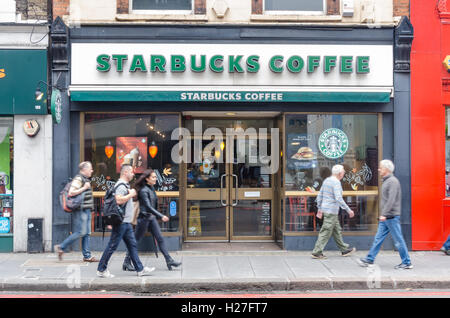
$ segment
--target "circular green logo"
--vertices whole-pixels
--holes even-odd
[[[330,128],[323,131],[319,138],[318,145],[320,152],[326,157],[330,159],[336,159],[341,157],[347,152],[349,145],[349,141],[347,136],[342,130],[335,128]]]
[[[54,123],[58,124],[61,122],[62,116],[62,100],[61,93],[58,89],[54,89],[52,92],[51,101],[51,112],[53,120]]]

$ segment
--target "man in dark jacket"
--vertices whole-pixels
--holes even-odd
[[[380,163],[379,171],[383,181],[381,189],[381,215],[379,218],[379,223],[378,230],[371,248],[367,256],[359,260],[359,264],[365,267],[374,263],[376,257],[386,236],[390,233],[399,252],[402,262],[402,263],[394,267],[397,269],[412,269],[413,267],[408,252],[407,247],[402,235],[400,222],[401,206],[401,201],[402,197],[401,192],[401,187],[398,179],[393,175],[394,165],[391,160],[382,160]]]

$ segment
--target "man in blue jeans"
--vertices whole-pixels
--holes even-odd
[[[391,160],[381,160],[379,170],[380,175],[383,179],[381,190],[381,215],[379,219],[379,223],[378,230],[371,248],[367,256],[359,260],[359,264],[364,267],[373,264],[376,257],[387,235],[390,232],[401,257],[402,263],[396,266],[395,269],[412,269],[413,267],[408,252],[407,247],[402,235],[400,222],[401,206],[401,187],[398,179],[393,175],[394,165]]]
[[[445,254],[450,256],[450,235],[449,235],[446,241],[443,245],[441,249],[440,250],[445,253]]]
[[[96,258],[91,255],[90,246],[89,248],[91,229],[91,212],[94,208],[94,204],[92,190],[90,181],[93,171],[91,162],[87,161],[79,163],[79,173],[74,178],[71,184],[68,195],[70,196],[83,195],[83,200],[80,209],[72,212],[73,220],[73,233],[60,244],[55,246],[55,251],[57,252],[59,260],[62,260],[62,257],[68,247],[81,237],[82,239],[82,248],[83,260],[86,262],[99,262]]]
[[[137,244],[132,226],[133,216],[133,199],[137,194],[135,189],[130,189],[129,183],[134,177],[132,166],[128,164],[124,164],[121,169],[119,181],[113,186],[116,188],[115,197],[117,204],[123,207],[125,212],[124,218],[121,225],[113,226],[112,229],[110,240],[100,260],[97,270],[97,276],[104,278],[110,278],[115,277],[107,270],[108,263],[113,254],[116,250],[121,240],[123,239],[126,245],[130,257],[138,276],[144,276],[149,274],[156,269],[154,267],[150,268],[143,266],[138,256]]]

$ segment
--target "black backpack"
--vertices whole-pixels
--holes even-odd
[[[106,193],[104,199],[104,203],[102,215],[102,220],[103,228],[108,225],[115,226],[120,225],[123,221],[125,212],[123,207],[117,204],[115,196],[116,194],[116,189],[121,185],[127,186],[123,183],[120,184],[109,189]]]

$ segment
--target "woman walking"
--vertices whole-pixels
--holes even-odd
[[[135,231],[135,237],[137,242],[139,242],[148,230],[149,230],[156,239],[160,250],[164,256],[169,270],[172,270],[172,267],[177,267],[181,265],[181,262],[177,262],[171,258],[167,250],[163,236],[162,236],[160,227],[156,217],[161,218],[163,222],[168,222],[169,218],[158,211],[158,200],[154,186],[156,184],[157,178],[156,174],[152,169],[148,169],[140,176],[136,182],[135,187],[138,194],[138,198],[140,206],[140,210]],[[131,262],[130,257],[127,252],[127,254],[123,264],[123,271],[133,271],[135,270]]]

